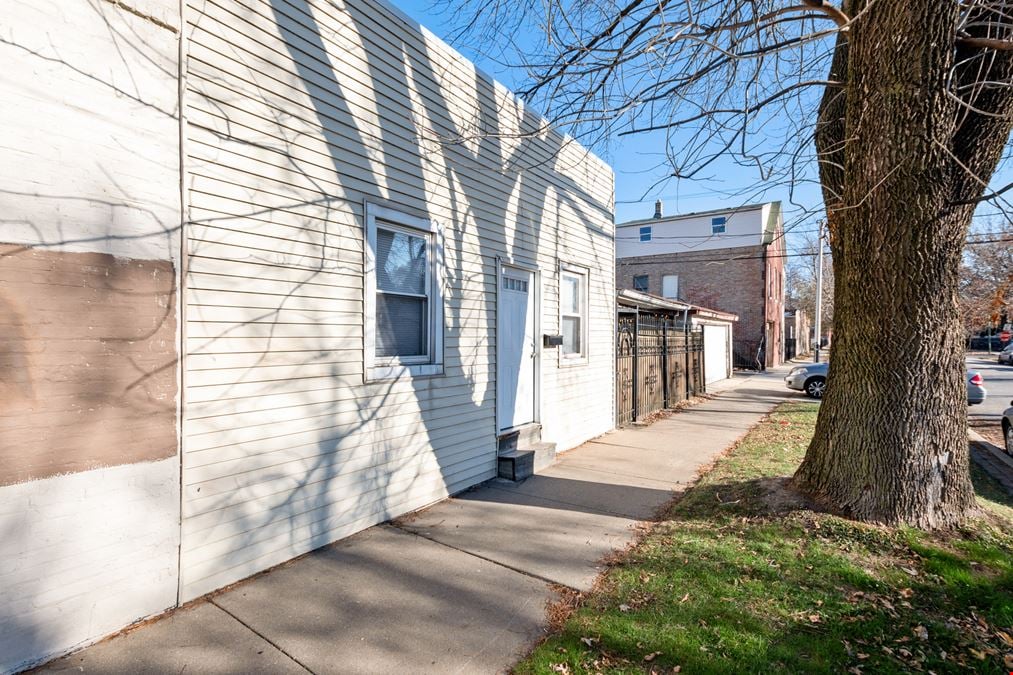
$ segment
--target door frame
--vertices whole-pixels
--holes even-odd
[[[502,291],[503,271],[505,267],[521,270],[532,274],[534,313],[534,330],[535,342],[534,347],[533,418],[531,424],[539,424],[541,420],[541,381],[542,359],[542,294],[541,273],[538,267],[516,262],[509,257],[497,256],[496,260],[495,327],[496,349],[494,412],[495,412],[495,434],[497,438],[505,433],[524,425],[515,426],[507,429],[501,428],[499,408],[500,365],[502,361],[502,343],[499,338],[500,306],[500,295]]]

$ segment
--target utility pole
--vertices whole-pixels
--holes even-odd
[[[815,341],[814,362],[818,363],[820,359],[822,328],[821,324],[822,320],[822,301],[823,279],[823,233],[824,221],[821,220],[819,224],[816,291],[815,308]]]

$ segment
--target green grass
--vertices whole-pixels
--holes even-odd
[[[816,404],[785,403],[712,468],[635,548],[613,564],[597,590],[587,595],[560,628],[516,667],[518,673],[649,672],[721,673],[1004,672],[1013,668],[1013,619],[1013,508],[1001,489],[982,474],[973,474],[985,515],[960,531],[943,535],[863,525],[810,510],[784,485],[802,457],[816,420]]]

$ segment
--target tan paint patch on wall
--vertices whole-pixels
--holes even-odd
[[[170,261],[124,259],[97,253],[68,253],[0,244],[0,486],[66,473],[170,457],[177,453],[175,272]]]

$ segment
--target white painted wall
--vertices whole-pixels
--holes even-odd
[[[13,671],[87,643],[176,604],[178,525],[178,458],[172,458],[156,462],[131,464],[65,475],[0,488],[0,672]]]
[[[4,160],[0,164],[0,241],[62,251],[111,253],[122,258],[179,260],[178,39],[178,3],[174,0],[143,0],[112,3],[101,0],[35,0],[4,4],[0,78],[0,127],[3,131]],[[103,468],[0,487],[0,672],[15,670],[82,645],[175,604],[177,588],[179,461],[175,458]]]
[[[176,259],[179,247],[178,145],[177,34],[103,0],[34,0],[4,6],[4,40],[0,42],[0,88],[4,93],[4,103],[0,108],[0,126],[4,135],[4,158],[0,165],[0,206],[4,213],[0,241],[59,250],[109,253],[127,258]],[[169,21],[178,13],[176,0],[149,0],[139,6]]]
[[[673,216],[655,220],[640,220],[616,226],[616,258],[675,253],[688,253],[736,247],[757,246],[762,243],[769,205],[765,204],[742,210],[731,210],[694,215]],[[712,234],[712,221],[713,217],[726,217],[725,233],[721,234]],[[652,227],[652,241],[640,242],[640,227]]]
[[[612,427],[614,285],[611,170],[582,148],[552,132],[519,142],[509,135],[540,125],[506,90],[476,72],[468,62],[386,5],[364,0],[337,4],[320,0],[239,0],[227,3],[196,1],[189,3],[188,150],[190,216],[183,497],[182,598],[188,599],[487,479],[496,472],[495,383],[496,259],[539,268],[542,332],[558,333],[559,264],[566,263],[590,268],[590,355],[583,365],[561,367],[555,349],[541,354],[542,437],[565,450]],[[445,375],[363,383],[363,204],[365,200],[438,223],[444,235]],[[476,131],[504,133],[502,139],[474,137]],[[462,136],[462,143],[446,145],[440,139]]]

